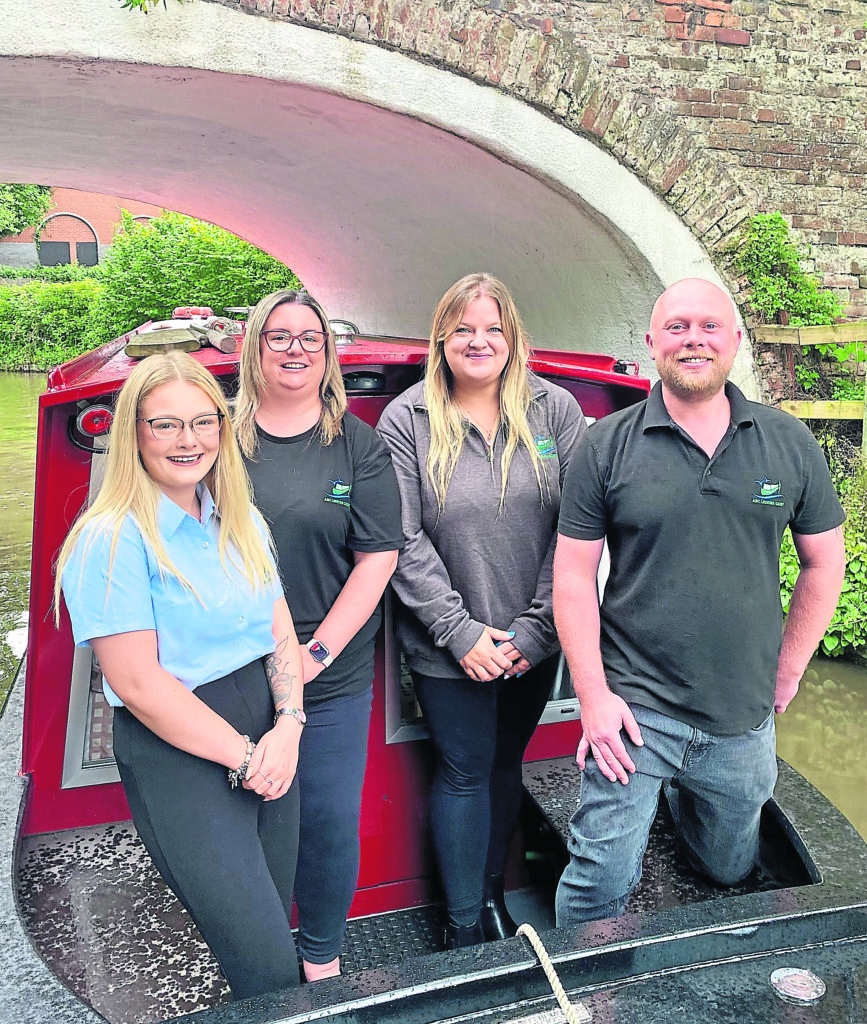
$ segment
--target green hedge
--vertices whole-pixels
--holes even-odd
[[[101,266],[85,267],[77,263],[53,266],[41,266],[30,268],[0,266],[0,281],[7,280],[18,281],[35,280],[55,282],[77,281],[87,279],[98,279],[101,273]]]
[[[841,596],[833,618],[821,642],[820,651],[833,657],[849,653],[867,653],[867,617],[864,610],[867,606],[867,466],[856,466],[854,475],[837,481],[837,486],[847,518],[844,528],[847,564]],[[788,610],[799,568],[797,555],[788,529],[784,536],[781,558],[781,594],[784,611]]]
[[[102,287],[92,279],[58,284],[39,282],[12,287],[0,287],[0,370],[39,369],[48,369],[91,347],[88,334],[92,309]]]
[[[101,269],[100,279],[104,287],[94,311],[89,338],[93,345],[100,344],[148,320],[167,319],[178,305],[209,306],[220,316],[227,306],[253,305],[263,296],[279,288],[300,288],[300,282],[291,270],[267,254],[223,229],[176,213],[168,212],[146,223],[137,222],[124,210],[121,231],[114,237],[110,253]]]
[[[249,243],[217,227],[176,213],[166,213],[142,225],[124,210],[120,232],[115,235],[108,258],[96,268],[83,268],[77,265],[49,268],[0,268],[0,370],[46,369],[107,341],[147,321],[167,319],[178,305],[210,306],[219,316],[227,306],[252,305],[277,288],[300,288],[300,282],[289,268]],[[2,284],[3,280],[33,277],[33,284]]]

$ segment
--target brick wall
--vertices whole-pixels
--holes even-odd
[[[669,203],[704,245],[726,277],[721,250],[751,214],[780,209],[811,250],[811,264],[826,286],[838,291],[851,317],[867,317],[867,45],[867,3],[849,0],[564,0],[210,0],[257,15],[283,19],[382,45],[493,86],[528,101],[612,153]],[[736,293],[741,283],[729,280]]]
[[[122,209],[128,210],[135,216],[155,217],[161,213],[161,208],[146,203],[66,188],[53,188],[52,193],[52,207],[47,215],[52,217],[41,234],[44,241],[68,241],[74,244],[78,241],[93,242],[93,234],[84,224],[73,218],[52,216],[60,213],[73,213],[85,219],[94,228],[101,246],[110,244],[114,234],[120,224]],[[35,230],[29,229],[18,235],[4,237],[4,243],[33,243]]]

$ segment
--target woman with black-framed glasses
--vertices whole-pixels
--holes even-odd
[[[358,830],[372,692],[374,640],[380,620],[379,603],[403,544],[398,490],[388,450],[371,428],[348,411],[334,337],[322,308],[305,292],[280,291],[263,298],[250,314],[242,356],[234,422],[258,506],[273,532],[286,597],[291,606],[301,647],[307,720],[301,743],[298,774],[301,791],[301,824],[295,890],[303,967],[308,982],[337,974],[346,917],[357,885],[360,851]]]

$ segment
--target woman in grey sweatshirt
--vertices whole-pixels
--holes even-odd
[[[446,945],[451,949],[515,933],[503,900],[503,868],[519,811],[522,757],[550,693],[559,648],[553,624],[551,574],[562,482],[574,444],[586,426],[580,407],[569,393],[528,371],[529,345],[511,295],[502,283],[487,274],[471,274],[457,282],[444,294],[435,313],[425,380],[395,399],[382,414],[377,430],[389,446],[401,493],[405,542],[392,583],[400,601],[398,631],[438,758],[429,811],[435,852],[448,906]]]

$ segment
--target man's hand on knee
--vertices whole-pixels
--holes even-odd
[[[600,771],[609,781],[627,784],[630,773],[634,773],[635,765],[623,742],[623,729],[635,746],[643,746],[643,741],[639,727],[626,701],[607,690],[590,698],[585,695],[581,702],[581,715],[583,734],[576,753],[576,762],[581,770],[585,770],[587,753],[591,753]]]

